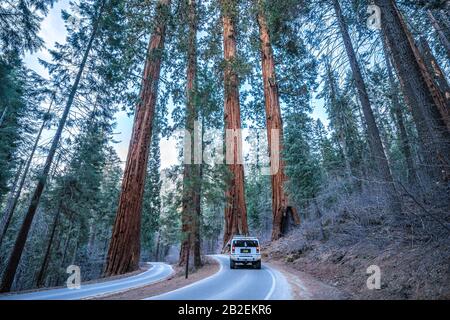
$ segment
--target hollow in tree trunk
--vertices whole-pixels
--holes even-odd
[[[282,158],[283,138],[283,127],[276,74],[275,64],[269,31],[262,3],[258,0],[257,2],[258,8],[257,19],[259,30],[262,72],[264,90],[265,108],[269,155],[272,193],[272,213],[273,219],[271,240],[278,240],[283,234],[283,225],[288,213],[287,208],[287,198],[285,192],[285,183],[286,179],[285,172],[285,164]],[[296,211],[289,210],[292,212],[296,214]]]

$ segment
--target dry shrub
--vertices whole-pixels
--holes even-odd
[[[301,225],[286,236],[268,247],[269,256],[283,260],[301,271],[309,272],[325,282],[335,286],[356,298],[383,299],[417,299],[428,298],[435,299],[450,297],[450,237],[447,228],[449,210],[445,210],[445,206],[427,204],[411,197],[400,194],[402,200],[403,214],[389,211],[382,185],[366,183],[359,186],[340,179],[334,179],[300,212],[306,213]],[[379,265],[383,274],[381,290],[368,290],[366,286],[366,268],[373,264]]]

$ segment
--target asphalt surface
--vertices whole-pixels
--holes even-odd
[[[171,266],[164,263],[157,262],[151,263],[151,267],[145,272],[132,276],[115,280],[107,281],[99,283],[87,284],[85,285],[81,284],[81,289],[74,289],[62,288],[16,294],[0,295],[0,300],[72,300],[81,299],[126,291],[135,288],[148,285],[162,280],[170,276],[174,272]]]
[[[292,298],[290,287],[285,277],[279,272],[263,263],[261,270],[253,269],[250,267],[238,267],[238,269],[230,269],[229,264],[229,257],[225,255],[213,255],[212,257],[220,263],[220,269],[216,274],[189,285],[167,293],[147,298],[146,300],[267,300],[288,299]]]

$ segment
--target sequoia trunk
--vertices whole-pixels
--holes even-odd
[[[237,18],[237,4],[236,0],[221,0],[222,11],[223,33],[223,44],[225,65],[224,76],[224,89],[225,97],[224,101],[225,113],[224,117],[226,133],[226,155],[230,176],[225,196],[226,196],[225,215],[224,248],[230,239],[237,234],[244,235],[248,234],[247,214],[246,209],[244,187],[244,171],[242,159],[242,136],[240,131],[241,127],[239,92],[239,80],[235,65],[237,56],[236,47],[235,23]]]
[[[148,158],[152,132],[152,126],[155,110],[161,66],[162,55],[164,48],[166,29],[170,8],[170,0],[158,0],[156,11],[156,24],[150,39],[141,88],[140,99],[136,109],[133,127],[123,179],[120,198],[108,252],[105,275],[109,276],[127,273],[138,269],[140,257],[140,244],[141,212]]]
[[[262,72],[264,91],[266,120],[270,166],[272,193],[272,214],[273,218],[272,233],[271,240],[278,240],[283,234],[283,220],[287,214],[287,198],[285,192],[284,186],[286,179],[284,168],[284,162],[282,158],[283,138],[283,126],[281,112],[273,51],[267,22],[261,1],[257,1],[258,9],[257,20],[259,27],[259,35],[260,39]]]
[[[438,62],[434,56],[429,46],[428,42],[424,37],[420,37],[418,47],[428,71],[434,81],[434,83],[442,96],[445,102],[446,108],[442,108],[441,115],[444,120],[446,124],[448,129],[450,130],[450,89],[449,84]]]

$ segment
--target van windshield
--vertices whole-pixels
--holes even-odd
[[[258,247],[258,241],[252,240],[235,240],[233,243],[235,247]]]

